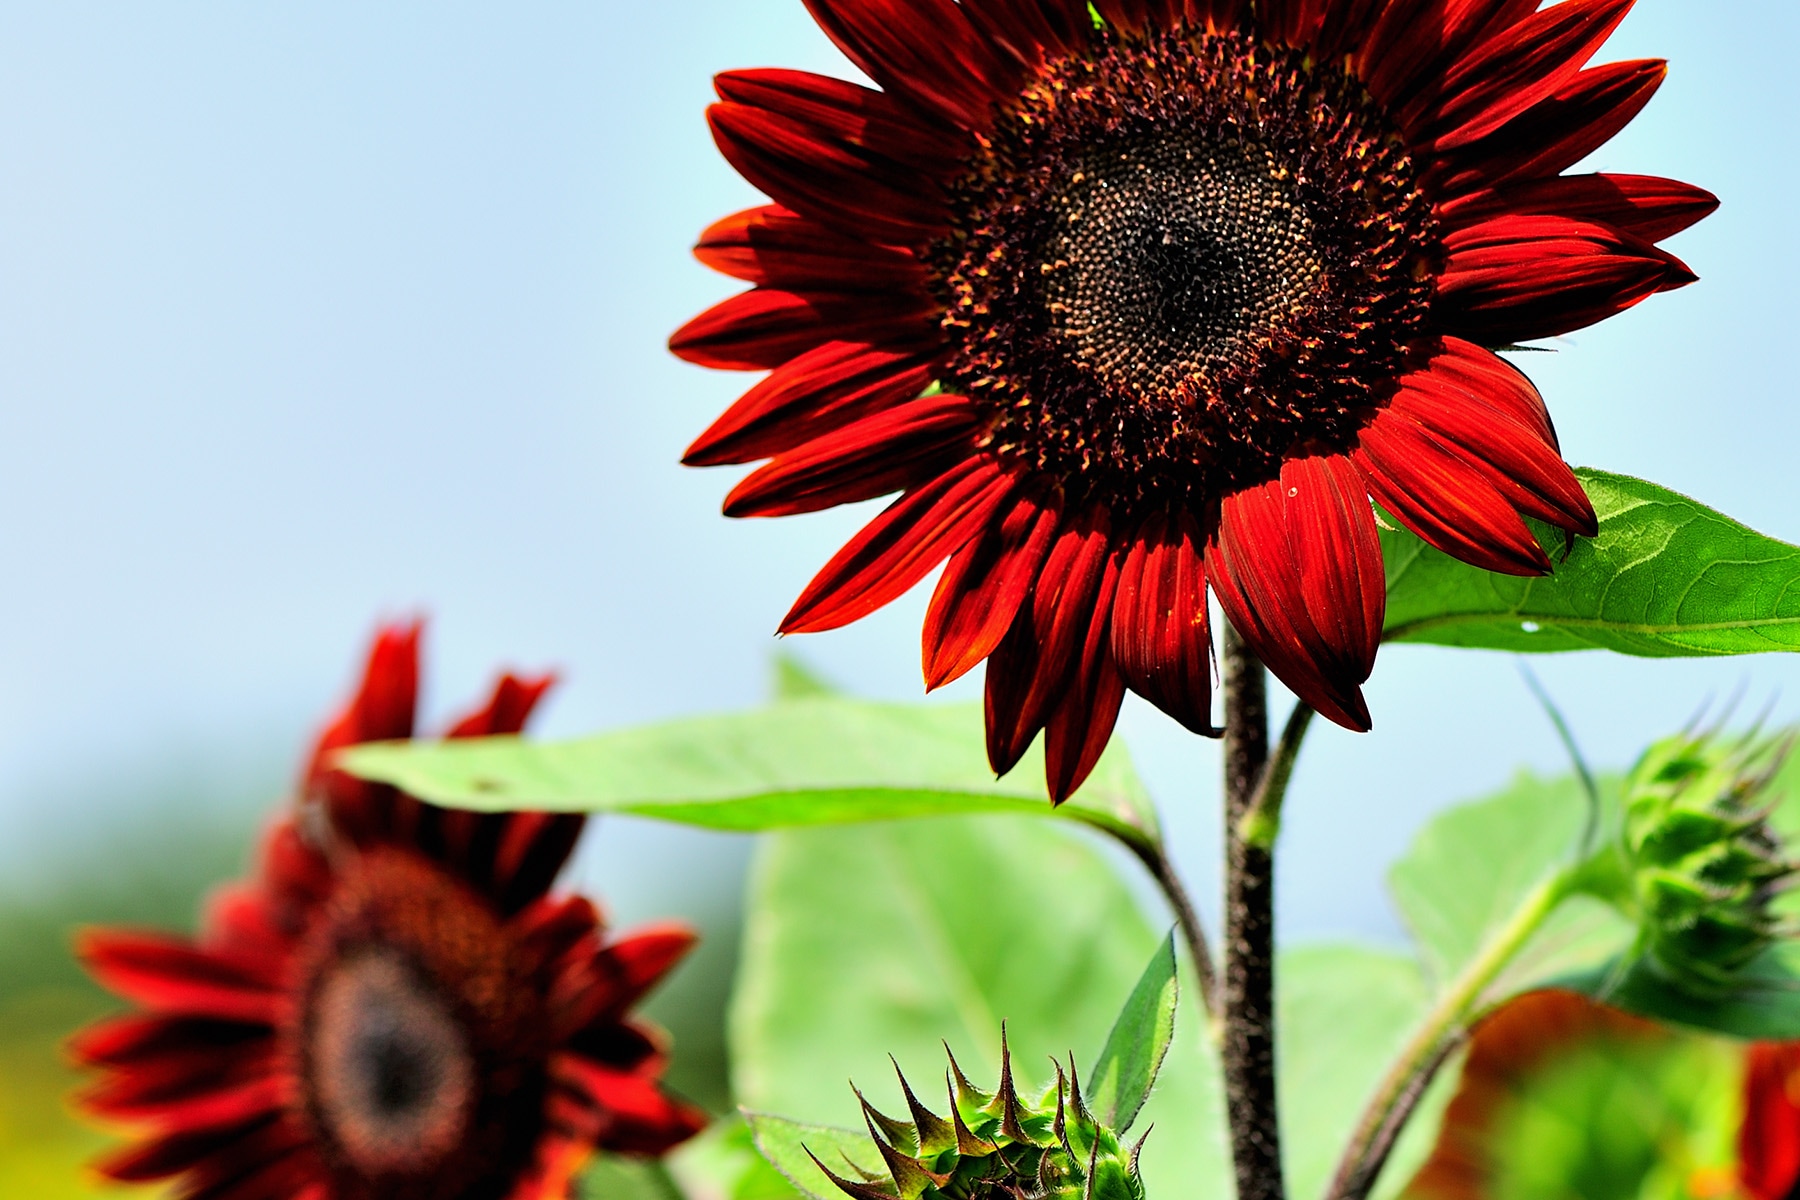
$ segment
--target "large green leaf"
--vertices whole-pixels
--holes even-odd
[[[1423,829],[1406,855],[1390,869],[1389,886],[1401,915],[1416,939],[1434,988],[1446,988],[1514,914],[1530,893],[1573,860],[1590,813],[1582,787],[1572,776],[1550,780],[1522,773],[1502,794],[1444,811]],[[1490,988],[1489,999],[1496,999],[1559,976],[1611,960],[1629,944],[1634,931],[1613,909],[1584,897],[1566,901]],[[1614,784],[1603,783],[1603,802],[1610,799]]]
[[[1524,775],[1500,795],[1449,810],[1430,823],[1390,874],[1390,884],[1401,913],[1418,940],[1437,987],[1447,986],[1501,929],[1531,891],[1574,861],[1588,814],[1580,786],[1572,777],[1550,780]],[[1571,988],[1631,1013],[1747,1039],[1800,1039],[1800,942],[1780,941],[1740,975],[1727,994],[1699,995],[1684,989],[1636,957],[1636,927],[1614,907],[1590,895],[1577,894],[1564,901],[1480,998],[1483,1007],[1535,986],[1550,984]],[[1603,850],[1615,832],[1616,782],[1602,781],[1598,846]]]
[[[1800,942],[1785,940],[1772,946],[1736,976],[1732,989],[1722,994],[1700,994],[1672,983],[1644,959],[1621,959],[1575,974],[1558,982],[1619,1008],[1658,1020],[1724,1034],[1743,1040],[1787,1041],[1800,1039]]]
[[[867,1133],[797,1122],[768,1114],[746,1113],[747,1123],[760,1154],[790,1185],[816,1200],[842,1200],[842,1194],[819,1169],[819,1162],[838,1176],[855,1180],[867,1174],[882,1173],[883,1161]]]
[[[1554,576],[1522,580],[1475,569],[1431,548],[1408,532],[1382,532],[1389,586],[1386,635],[1389,640],[1536,653],[1600,648],[1646,657],[1711,656],[1800,649],[1800,548],[1768,538],[1684,496],[1635,478],[1586,469],[1577,472],[1600,517],[1600,536],[1567,543],[1560,531],[1536,527],[1556,566]]]
[[[1158,836],[1154,811],[1121,743],[1116,739],[1079,795],[1053,811],[1044,788],[1041,751],[1035,751],[1005,778],[996,780],[986,761],[980,709],[970,705],[897,705],[815,695],[740,714],[688,719],[563,742],[539,743],[507,738],[369,745],[345,752],[341,764],[361,776],[388,782],[435,803],[482,810],[531,809],[628,813],[715,829],[739,832],[987,812],[1063,817],[1092,823],[1137,844],[1153,844]]]
[[[1317,946],[1290,951],[1280,958],[1278,980],[1278,1035],[1284,1159],[1289,1193],[1298,1197],[1322,1195],[1344,1147],[1374,1089],[1426,1007],[1430,993],[1416,961],[1409,956],[1349,946]],[[1423,1159],[1434,1133],[1441,1102],[1435,1094],[1401,1141],[1378,1194],[1390,1195]]]
[[[1102,1124],[1120,1133],[1129,1129],[1149,1095],[1173,1036],[1179,995],[1176,953],[1172,933],[1157,950],[1119,1014],[1095,1065],[1088,1074],[1087,1102]]]
[[[1051,1081],[1051,1055],[1091,1062],[1160,940],[1109,862],[1092,841],[1051,823],[980,817],[785,831],[764,840],[752,878],[739,977],[730,1022],[734,1091],[747,1108],[817,1125],[855,1130],[862,1122],[848,1079],[853,1077],[879,1108],[905,1112],[887,1055],[893,1053],[924,1101],[943,1112],[944,1042],[976,1081],[991,1087],[999,1068],[1001,1021],[1006,1024],[1022,1091]],[[1152,1195],[1223,1194],[1228,1187],[1220,1101],[1203,1023],[1190,1005],[1180,1015],[1171,1049],[1139,1122],[1157,1125],[1144,1152],[1144,1173]]]
[[[1048,1054],[1084,1056],[1137,1023],[1129,1013],[1159,1011],[1168,992],[1165,945],[1142,976],[1134,968],[1158,946],[1148,922],[1090,841],[1051,825],[992,817],[783,832],[762,845],[751,888],[743,955],[731,1021],[734,1088],[747,1107],[822,1127],[859,1128],[858,1102],[844,1080],[852,1076],[879,1108],[905,1112],[885,1054],[893,1052],[924,1100],[942,1111],[943,1039],[978,1083],[990,1082],[998,1068],[1000,1020],[1006,1020],[1017,1067],[1033,1086],[1049,1081]],[[1326,948],[1285,953],[1278,974],[1285,1143],[1294,1195],[1317,1194],[1388,1060],[1422,1010],[1428,991],[1416,964],[1400,956],[1355,948]],[[1231,1187],[1216,1062],[1201,1014],[1190,1001],[1179,1006],[1172,1046],[1137,1125],[1153,1127],[1142,1161],[1150,1197],[1229,1196]],[[1401,1166],[1418,1161],[1434,1129],[1436,1099],[1399,1150]],[[1124,1017],[1114,1018],[1121,1001],[1135,991]]]

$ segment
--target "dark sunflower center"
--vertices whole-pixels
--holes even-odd
[[[501,1196],[530,1164],[545,1127],[544,1100],[549,1049],[541,982],[499,915],[487,901],[429,861],[401,850],[365,853],[345,868],[344,878],[302,953],[301,1003],[289,1035],[301,1090],[300,1107],[334,1173],[333,1197],[343,1200],[473,1200]]]
[[[1178,28],[1124,41],[1100,32],[1085,53],[1047,65],[993,129],[952,194],[954,233],[931,250],[953,352],[944,385],[984,403],[996,453],[1056,478],[1067,491],[1126,511],[1174,505],[1202,512],[1229,490],[1275,476],[1283,455],[1299,445],[1349,446],[1427,330],[1437,246],[1435,220],[1402,139],[1357,82],[1341,71],[1235,33],[1213,34]]]
[[[332,969],[317,993],[314,1038],[315,1070],[321,1110],[347,1152],[371,1171],[417,1169],[442,1159],[462,1136],[476,1085],[474,1063],[467,1036],[442,995],[412,967],[387,950],[371,947]]]
[[[1068,341],[1075,355],[1118,384],[1149,393],[1170,390],[1186,380],[1226,370],[1252,349],[1257,337],[1309,303],[1324,271],[1321,255],[1312,243],[1314,229],[1294,182],[1267,149],[1251,141],[1214,141],[1144,134],[1094,149],[1070,177],[1067,189],[1056,201],[1058,217],[1041,262],[1043,298],[1052,329]]]

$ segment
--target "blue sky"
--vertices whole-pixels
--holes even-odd
[[[727,523],[716,510],[733,474],[680,469],[679,450],[747,381],[678,364],[661,348],[670,329],[732,288],[686,257],[700,227],[755,198],[714,153],[701,119],[712,71],[751,64],[846,70],[794,0],[671,0],[664,3],[136,5],[67,0],[0,7],[0,711],[0,867],[119,820],[131,787],[67,805],[85,782],[214,761],[271,789],[317,716],[339,697],[376,616],[432,613],[433,693],[445,710],[478,690],[493,663],[562,667],[568,679],[542,727],[558,735],[753,702],[764,692],[773,628],[792,597],[862,516],[848,511],[771,523]],[[1792,222],[1800,80],[1790,63],[1800,12],[1783,2],[1642,0],[1605,57],[1669,56],[1671,80],[1643,118],[1596,157],[1599,168],[1677,175],[1719,192],[1723,212],[1673,245],[1703,281],[1528,360],[1574,461],[1654,478],[1778,536],[1800,541],[1792,353],[1798,247]],[[1295,936],[1390,933],[1380,874],[1429,811],[1502,784],[1522,762],[1558,769],[1561,754],[1510,659],[1404,647],[1384,654],[1371,689],[1375,734],[1321,733],[1298,773],[1283,868],[1283,929]],[[1586,655],[1538,664],[1596,761],[1617,765],[1713,697],[1741,688],[1800,719],[1800,661],[1772,658],[1672,665]],[[1210,879],[1216,755],[1139,705],[1123,725],[1199,875]],[[849,631],[789,643],[821,671],[869,695],[916,696],[918,595]],[[636,906],[670,890],[631,864],[664,855],[730,860],[729,844],[618,824],[605,832],[592,869]]]

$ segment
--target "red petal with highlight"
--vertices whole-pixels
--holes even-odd
[[[941,473],[950,463],[973,453],[972,438],[979,426],[979,416],[966,397],[942,394],[923,398],[878,413],[812,441],[777,458],[742,480],[728,496],[723,510],[734,517],[792,515],[870,499],[921,484]]]
[[[1118,583],[1119,558],[1108,553],[1079,650],[1079,656],[1067,692],[1056,701],[1045,725],[1046,783],[1052,803],[1058,806],[1070,798],[1088,778],[1111,737],[1123,701],[1125,682],[1111,658],[1109,646],[1113,604]]]
[[[1566,334],[1620,313],[1656,293],[1691,283],[1696,277],[1675,257],[1612,227],[1557,217],[1522,216],[1498,218],[1450,233],[1445,237],[1446,263],[1438,282],[1439,294],[1433,308],[1433,321],[1441,330],[1492,346]]]
[[[970,459],[957,464],[936,479],[907,492],[844,546],[810,583],[781,623],[782,634],[821,632],[842,627],[872,613],[906,593],[947,558],[979,534],[1012,487],[1012,480],[988,459]]]
[[[1048,58],[1067,54],[1086,44],[1093,28],[1085,0],[962,0],[963,11],[976,31],[1023,66],[1034,69]]]
[[[947,229],[948,205],[936,184],[916,170],[864,149],[838,142],[827,133],[786,117],[740,103],[722,102],[709,107],[707,117],[720,152],[743,177],[780,204],[823,223],[850,237],[906,247],[928,242]]]
[[[1372,727],[1360,686],[1372,671],[1385,613],[1385,575],[1378,537],[1361,472],[1344,456],[1328,455],[1286,460],[1280,479],[1240,491],[1224,499],[1218,533],[1206,556],[1206,574],[1228,618],[1258,656],[1294,693],[1329,719],[1359,732]]]
[[[952,557],[938,585],[924,622],[922,637],[923,666],[927,690],[935,690],[963,676],[999,645],[1035,582],[1060,518],[1059,509],[1030,494],[1015,495],[1002,519],[990,523],[984,536],[967,544]]]
[[[753,284],[788,289],[854,292],[923,287],[927,280],[925,268],[909,253],[846,237],[777,205],[743,211],[714,224],[703,233],[693,253],[701,262],[722,273]]]
[[[495,815],[500,833],[494,860],[492,897],[502,914],[510,916],[545,895],[572,853],[586,822],[585,813],[514,812]]]
[[[1195,733],[1208,736],[1214,732],[1211,719],[1211,647],[1203,556],[1204,538],[1189,514],[1159,514],[1146,522],[1124,557],[1112,613],[1111,654],[1128,686]]]
[[[1363,432],[1356,457],[1377,500],[1425,541],[1464,561],[1500,573],[1529,576],[1549,573],[1551,563],[1518,514],[1522,513],[1590,537],[1599,531],[1591,502],[1554,447],[1536,390],[1525,377],[1491,352],[1451,339],[1425,368],[1405,376],[1391,402]]]
[[[1401,117],[1406,126],[1419,128],[1418,141],[1431,145],[1439,153],[1465,146],[1496,130],[1541,101],[1548,100],[1569,83],[1617,27],[1636,0],[1565,0],[1532,16],[1476,49],[1457,64],[1427,109]]]
[[[1611,226],[1643,241],[1655,243],[1678,234],[1716,211],[1720,200],[1710,192],[1678,181],[1641,175],[1589,174],[1557,177],[1507,185],[1445,205],[1440,211],[1449,228],[1465,227],[1499,216],[1548,215]]]
[[[159,1180],[187,1171],[225,1154],[240,1159],[260,1154],[279,1153],[292,1148],[297,1140],[278,1118],[265,1115],[236,1127],[174,1131],[114,1154],[97,1164],[97,1171],[107,1178],[125,1183],[141,1183]]]
[[[715,77],[715,90],[720,99],[761,109],[795,120],[841,144],[856,147],[914,170],[937,174],[957,171],[971,148],[965,135],[921,122],[915,114],[886,93],[827,76],[786,69],[754,69],[725,72]]]
[[[276,1019],[282,995],[280,981],[271,977],[271,965],[245,956],[203,951],[184,941],[166,935],[94,929],[78,937],[77,952],[90,972],[107,988],[158,1014],[198,1016],[243,1023],[270,1024]]]
[[[886,350],[855,343],[832,342],[784,363],[732,406],[688,448],[682,462],[694,466],[745,463],[776,456],[879,411],[919,398],[937,375],[938,352]]]
[[[1019,78],[1016,66],[975,32],[956,0],[804,0],[816,22],[847,57],[885,90],[922,106],[925,111],[968,130],[986,128],[994,102],[1013,91]]]
[[[1335,35],[1352,54],[1371,93],[1391,110],[1405,113],[1410,124],[1420,108],[1441,98],[1446,80],[1462,58],[1504,32],[1537,9],[1538,0],[1391,0],[1367,18],[1368,32],[1360,41],[1341,32]]]
[[[67,1042],[70,1056],[85,1066],[128,1067],[203,1052],[219,1053],[268,1042],[273,1032],[264,1024],[243,1024],[200,1017],[172,1017],[135,1014],[105,1019],[78,1032]]]
[[[507,672],[498,681],[490,698],[484,706],[453,724],[446,736],[450,738],[480,737],[516,734],[523,730],[540,700],[557,681],[556,675],[550,674],[534,677],[519,677]]]
[[[1642,111],[1666,78],[1666,63],[1661,60],[1639,60],[1604,65],[1580,72],[1570,84],[1489,135],[1449,155],[1429,171],[1445,197],[1483,189],[1505,182],[1554,176],[1570,168],[1606,143]]]
[[[551,1119],[601,1149],[622,1154],[658,1156],[705,1127],[707,1119],[703,1112],[663,1095],[652,1082],[635,1073],[613,1070],[570,1053],[553,1057],[550,1070],[556,1087],[549,1105]]]
[[[832,341],[843,341],[912,348],[936,342],[939,303],[921,292],[895,291],[871,294],[757,288],[732,297],[690,321],[671,337],[669,347],[679,357],[696,365],[729,370],[767,370]]]
[[[1326,9],[1332,6],[1323,0],[1264,0],[1259,6],[1260,18],[1266,35],[1274,42],[1291,47],[1306,48],[1314,44],[1320,33]]]
[[[1015,766],[1062,698],[1077,667],[1111,555],[1108,514],[1097,509],[1067,522],[1054,539],[1029,601],[1022,605],[1009,632],[989,657],[985,687],[986,725],[990,765],[1002,776]]]

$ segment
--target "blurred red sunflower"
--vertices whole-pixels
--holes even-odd
[[[179,1196],[198,1200],[560,1200],[589,1149],[658,1155],[698,1130],[704,1116],[660,1090],[661,1036],[627,1012],[693,945],[692,932],[675,924],[642,930],[608,944],[597,910],[583,897],[547,895],[583,827],[579,815],[453,813],[330,769],[329,753],[361,742],[412,737],[418,676],[418,625],[383,630],[354,700],[324,731],[302,777],[302,811],[272,828],[252,877],[222,890],[210,904],[198,939],[111,929],[85,932],[80,952],[95,977],[142,1010],[88,1027],[72,1041],[77,1059],[106,1073],[81,1099],[89,1112],[145,1127],[145,1137],[101,1164],[101,1172],[119,1181],[179,1180]],[[504,676],[486,706],[451,728],[451,737],[518,732],[552,679]]]
[[[770,461],[734,488],[724,509],[734,517],[793,514],[900,493],[810,584],[780,627],[785,633],[838,628],[895,599],[948,559],[923,627],[927,686],[945,685],[987,657],[988,753],[1004,773],[1044,729],[1052,794],[1070,795],[1103,750],[1128,687],[1198,732],[1210,730],[1208,584],[1232,623],[1281,680],[1327,717],[1356,730],[1371,724],[1360,686],[1371,671],[1384,617],[1384,574],[1371,498],[1431,544],[1483,568],[1529,576],[1552,568],[1522,516],[1591,536],[1597,524],[1534,387],[1493,350],[1582,328],[1695,277],[1656,245],[1717,206],[1709,194],[1669,179],[1562,174],[1636,116],[1664,77],[1658,60],[1585,68],[1633,0],[1389,0],[805,0],[822,29],[882,90],[796,71],[760,70],[721,74],[709,122],[724,157],[777,203],[728,217],[702,235],[701,260],[754,286],[674,334],[674,353],[706,367],[772,371],[689,448],[690,465]]]
[[[1748,1050],[1744,1089],[1744,1115],[1738,1141],[1738,1174],[1743,1192],[1754,1200],[1787,1200],[1800,1190],[1800,1043],[1757,1043]]]

